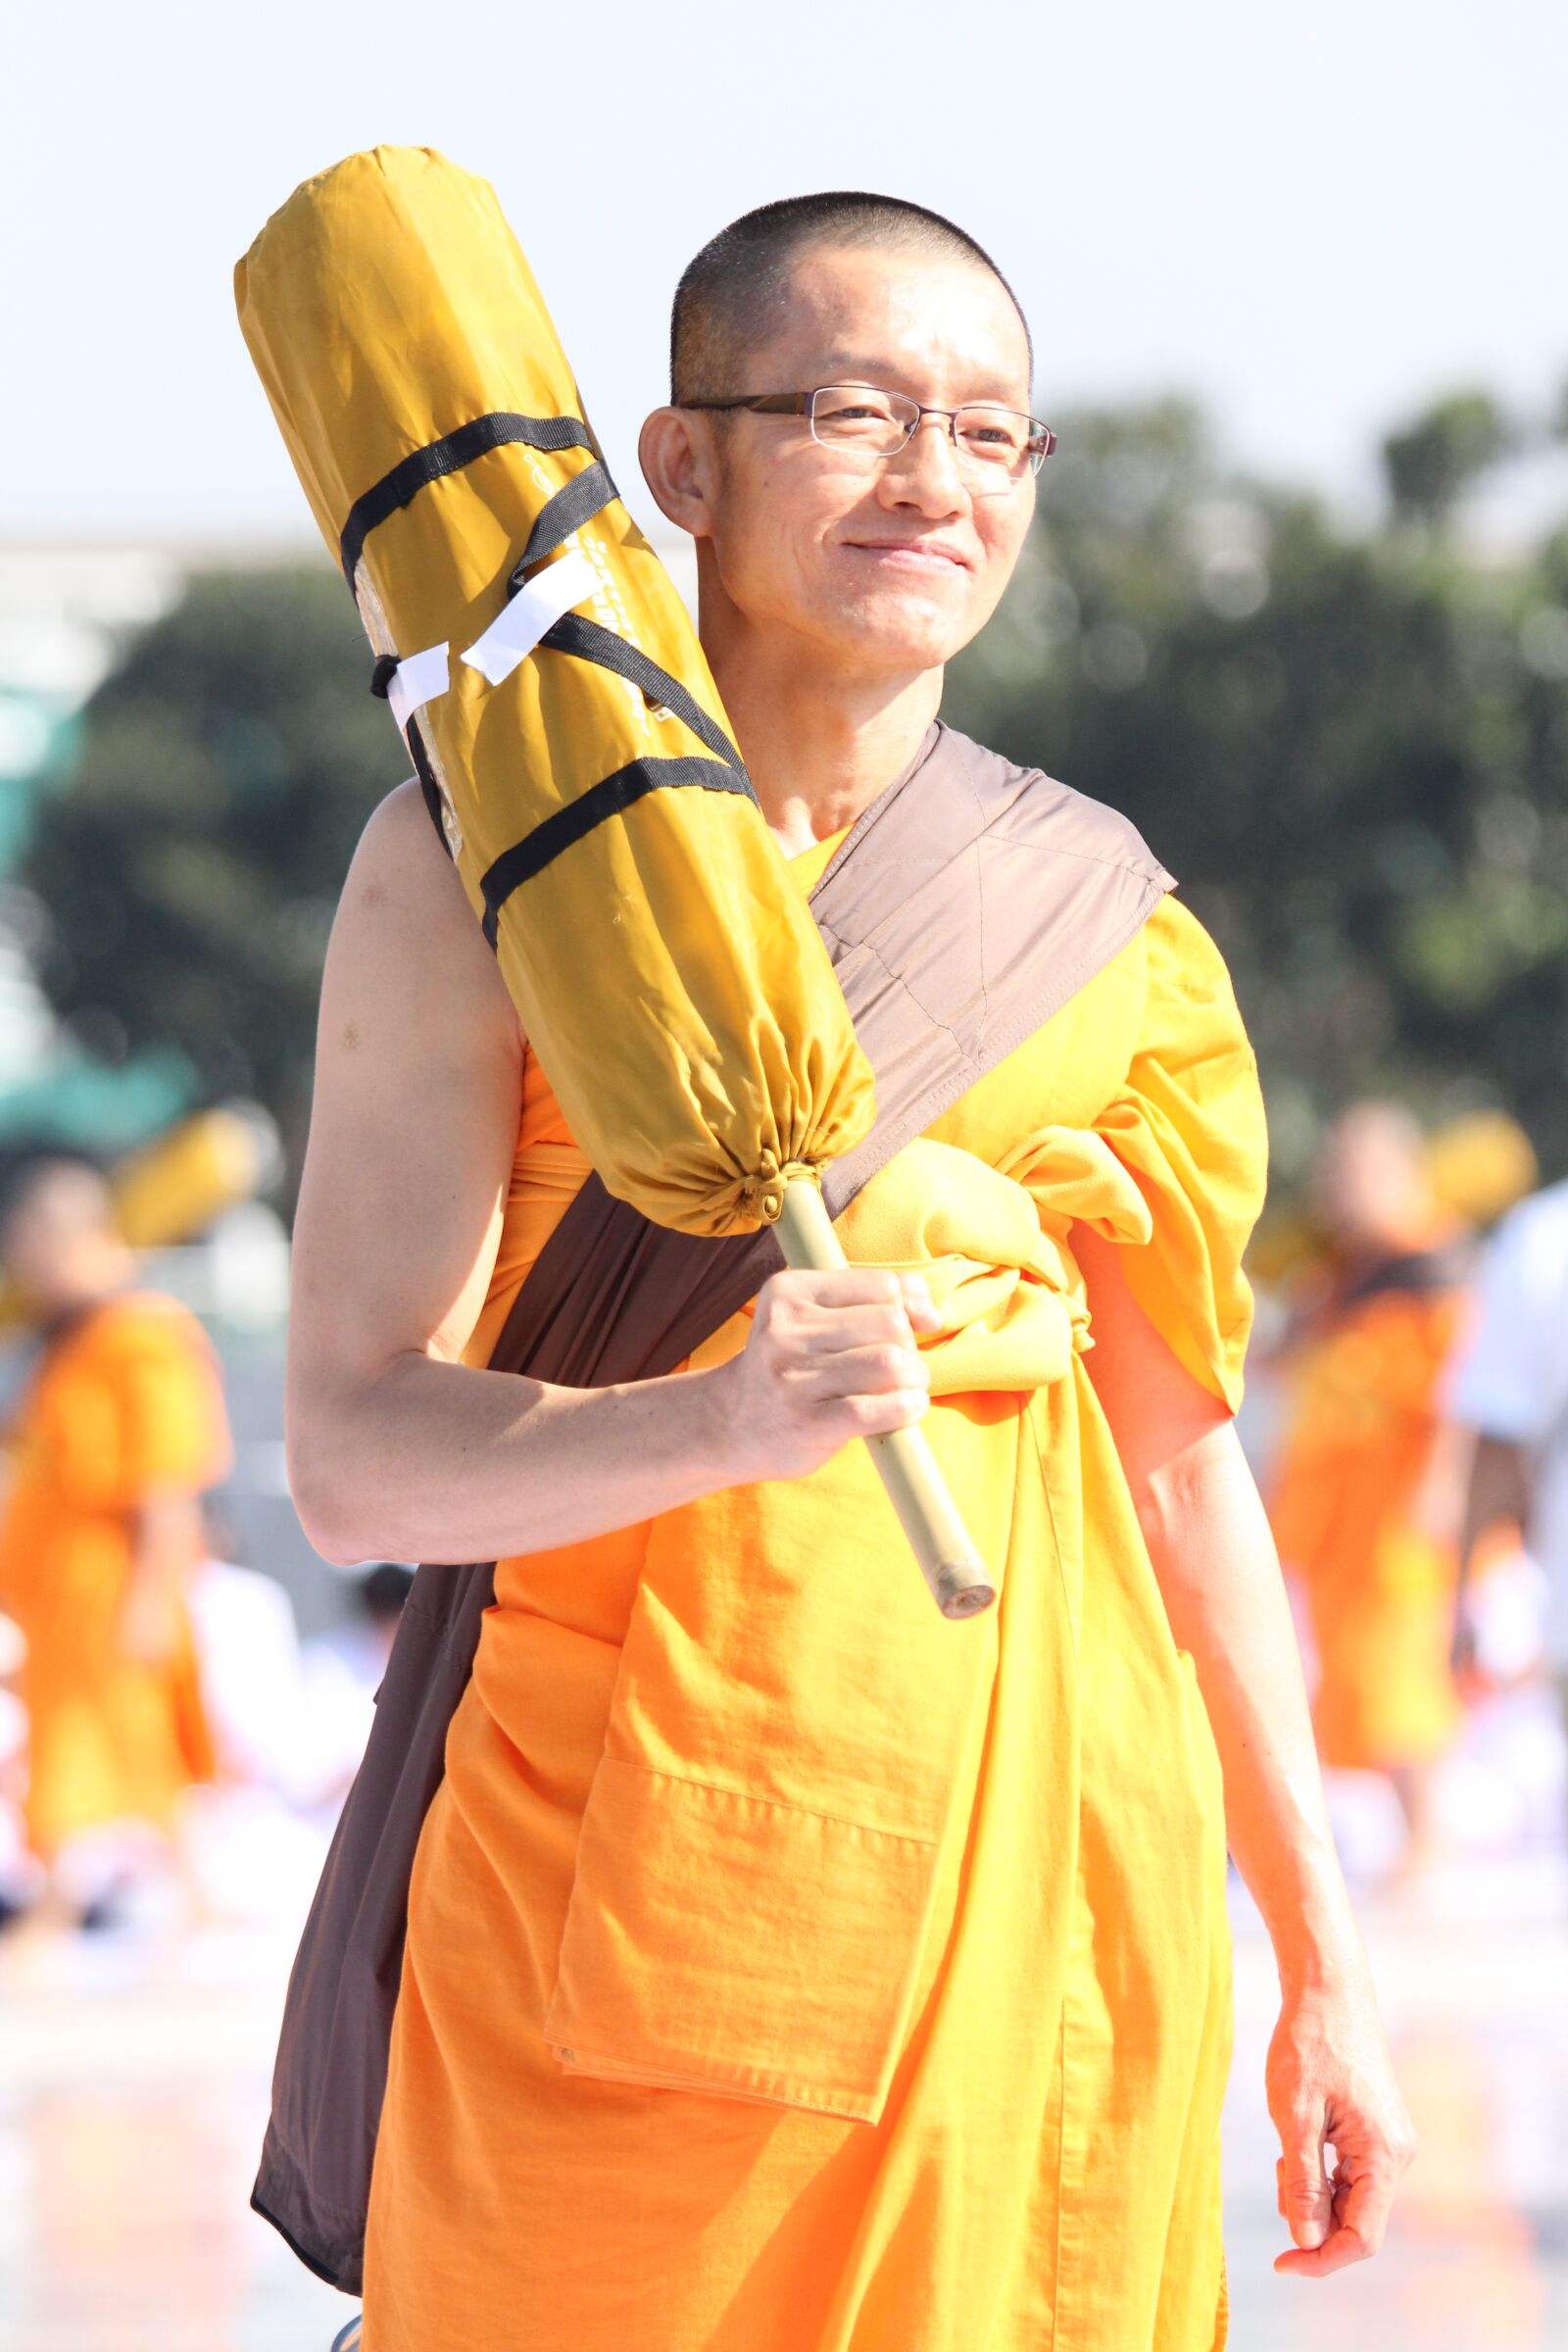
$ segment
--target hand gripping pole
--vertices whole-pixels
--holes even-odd
[[[928,1585],[946,1618],[962,1619],[992,1606],[997,1595],[921,1429],[911,1426],[865,1440]],[[815,1179],[803,1176],[785,1181],[777,1223],[778,1238],[788,1265],[797,1269],[831,1272],[848,1262]]]

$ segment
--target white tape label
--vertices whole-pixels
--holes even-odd
[[[534,649],[541,638],[565,612],[597,593],[599,577],[589,558],[579,550],[570,550],[518,590],[493,623],[462,657],[466,663],[478,669],[491,685],[500,685]]]
[[[443,642],[404,660],[393,673],[387,687],[387,700],[399,726],[406,736],[409,720],[420,707],[449,690],[449,643]]]

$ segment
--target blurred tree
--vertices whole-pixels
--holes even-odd
[[[79,763],[70,789],[46,805],[21,878],[37,893],[51,920],[40,971],[51,1001],[84,1042],[112,1059],[129,1048],[172,1045],[189,1056],[207,1098],[254,1094],[275,1116],[296,1168],[308,1100],[316,1006],[326,936],[351,852],[370,807],[408,768],[385,708],[367,692],[371,658],[341,581],[323,564],[196,576],[178,607],[137,638],[85,710]]]
[[[1335,526],[1314,502],[1222,476],[1193,409],[1168,402],[1142,411],[1066,417],[1024,563],[997,619],[955,667],[945,708],[956,723],[1131,814],[1228,955],[1263,1067],[1280,1176],[1299,1174],[1321,1116],[1356,1093],[1394,1088],[1432,1112],[1496,1100],[1523,1119],[1552,1172],[1568,1166],[1568,531],[1517,564],[1481,564],[1447,539],[1392,528],[1356,537]]]
[[[1407,427],[1385,438],[1382,449],[1386,480],[1396,512],[1436,525],[1446,520],[1464,491],[1516,446],[1516,431],[1496,402],[1483,390],[1452,394],[1431,406]]]

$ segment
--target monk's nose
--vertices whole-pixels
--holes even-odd
[[[951,419],[938,414],[922,416],[906,446],[887,466],[886,476],[894,485],[896,496],[931,514],[952,513],[967,505],[969,495],[957,458]]]

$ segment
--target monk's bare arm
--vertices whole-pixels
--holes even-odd
[[[1282,1953],[1282,1962],[1304,1973],[1333,1962],[1353,1926],[1328,1824],[1299,1656],[1271,1532],[1226,1407],[1187,1373],[1143,1315],[1123,1278],[1117,1249],[1078,1230],[1072,1242],[1090,1286],[1095,1346],[1087,1360],[1138,1509],[1176,1642],[1193,1654],[1224,1765],[1230,1847]]]
[[[184,1597],[202,1551],[204,1531],[200,1497],[181,1491],[147,1494],[131,1513],[129,1576],[121,1614],[120,1637],[129,1652],[149,1663],[160,1663],[174,1655],[182,1636]]]
[[[306,1531],[323,1554],[340,1562],[372,1556],[458,1562],[560,1545],[645,1519],[720,1486],[810,1468],[854,1436],[907,1423],[926,1402],[909,1321],[924,1314],[888,1274],[780,1275],[761,1294],[752,1341],[736,1363],[667,1379],[580,1392],[462,1364],[492,1273],[518,1126],[523,1040],[493,957],[412,786],[384,802],[368,828],[344,890],[324,974],[311,1137],[295,1228],[287,1405],[290,1480]]]
[[[1230,1848],[1266,1923],[1278,1961],[1285,2003],[1269,2059],[1269,2106],[1282,2139],[1281,2207],[1297,2244],[1277,2265],[1316,2273],[1377,2249],[1396,2180],[1415,2151],[1413,2134],[1390,2064],[1365,1958],[1333,1845],[1295,1635],[1271,1532],[1229,1415],[1182,1367],[1132,1298],[1115,1248],[1080,1231],[1073,1238],[1089,1285],[1096,1346],[1087,1362],[1126,1473],[1176,1642],[1192,1654],[1222,1764]],[[1325,2138],[1334,2143],[1343,2179],[1328,2181],[1320,2155]]]

